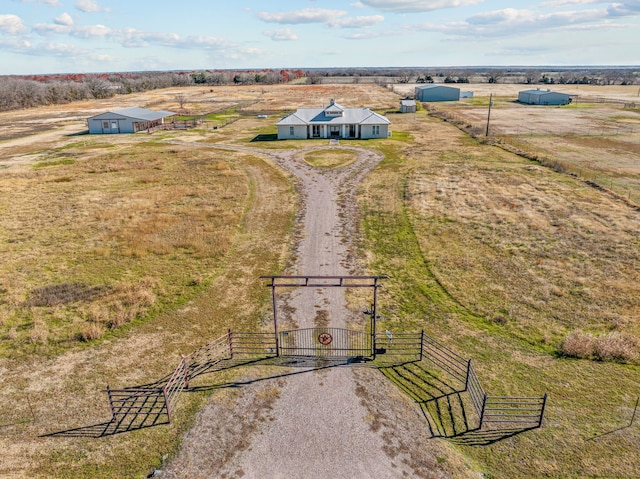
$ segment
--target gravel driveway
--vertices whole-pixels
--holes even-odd
[[[264,371],[259,368],[249,369],[241,387],[233,387],[214,395],[208,405],[199,413],[194,426],[185,437],[181,451],[162,473],[162,477],[181,478],[361,478],[448,477],[435,458],[441,445],[427,443],[431,436],[419,408],[405,397],[374,368],[313,362],[302,364],[292,364]],[[358,160],[342,168],[316,168],[303,161],[304,154],[312,149],[269,153],[275,162],[295,176],[301,201],[296,246],[296,265],[287,274],[314,275],[357,275],[351,240],[354,236],[355,192],[358,184],[381,159],[376,153],[363,149],[352,149],[358,152]],[[283,318],[281,327],[307,328],[320,324],[343,328],[364,319],[347,310],[343,288],[299,288],[279,297],[279,317]],[[261,154],[266,152],[236,146],[238,150]]]

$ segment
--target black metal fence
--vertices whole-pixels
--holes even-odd
[[[233,332],[229,329],[228,336],[228,341],[230,358],[252,356],[269,357],[277,355],[276,342],[274,333],[252,332]]]
[[[370,333],[360,331],[341,328],[319,327],[284,331],[279,332],[279,354],[283,356],[304,356],[309,357],[332,358],[367,357],[372,356],[372,339]]]
[[[274,333],[239,333],[229,330],[228,333],[208,343],[182,358],[169,376],[152,387],[137,387],[118,389],[112,389],[107,385],[107,393],[112,414],[112,423],[116,428],[127,429],[143,427],[160,423],[163,417],[170,423],[181,392],[189,388],[189,381],[197,376],[213,371],[220,362],[238,357],[256,356],[263,357],[276,356]]]
[[[166,399],[162,388],[136,388],[112,389],[107,385],[107,390],[112,416],[111,424],[113,430],[125,430],[145,427],[165,422],[164,419],[169,420],[169,412]]]
[[[264,358],[295,355],[322,357],[374,356],[407,362],[427,360],[460,383],[460,392],[467,392],[479,419],[479,428],[488,423],[509,423],[541,428],[547,401],[547,395],[540,397],[489,396],[483,388],[470,359],[466,359],[440,342],[423,333],[377,333],[373,339],[369,333],[335,328],[309,328],[308,330],[280,331],[279,345],[273,333],[231,331],[181,358],[179,362],[167,379],[158,382],[154,386],[118,389],[107,388],[113,423],[116,427],[141,427],[157,424],[163,416],[170,422],[181,392],[189,388],[189,381],[200,375],[217,370],[220,362],[237,358],[255,357]]]
[[[422,360],[422,349],[423,333],[394,333],[386,332],[376,334],[376,339],[375,349],[376,355],[385,355],[382,357],[387,357],[395,360],[400,358],[410,360]]]
[[[528,425],[532,427],[541,427],[547,400],[547,395],[540,397],[491,396],[486,393],[472,365],[472,360],[465,358],[435,339],[427,335],[422,331],[418,333],[392,333],[388,331],[376,335],[376,353],[392,359],[400,358],[408,361],[426,359],[443,371],[459,383],[461,391],[468,393],[479,420],[479,428],[488,423],[509,423],[514,425]]]
[[[483,403],[483,407],[481,417],[481,424],[492,423],[504,423],[526,425],[533,427],[541,427],[547,400],[547,393],[542,397],[518,397],[496,396],[488,396],[485,394]]]

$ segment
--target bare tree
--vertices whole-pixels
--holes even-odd
[[[174,98],[179,105],[179,109],[182,110],[183,110],[185,105],[187,101],[187,96],[183,93],[177,93]]]
[[[313,71],[308,71],[305,75],[309,84],[318,84],[322,83],[322,77],[321,73]]]
[[[504,72],[502,70],[494,69],[489,71],[487,75],[487,79],[488,83],[498,83],[500,79],[504,76]]]

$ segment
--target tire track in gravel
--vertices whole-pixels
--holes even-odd
[[[425,469],[426,465],[436,462],[418,436],[430,437],[417,407],[405,401],[394,387],[372,368],[325,367],[319,362],[283,368],[279,377],[265,381],[255,376],[246,377],[240,388],[222,400],[216,395],[199,415],[193,428],[186,436],[181,451],[165,471],[163,477],[188,478],[299,478],[310,479],[343,478],[447,477],[437,467]],[[335,146],[271,152],[226,145],[222,148],[269,156],[277,165],[293,174],[301,203],[297,221],[295,263],[287,274],[316,275],[351,275],[357,273],[353,240],[357,232],[357,212],[355,193],[357,186],[382,158],[367,149]],[[289,327],[313,327],[321,320],[324,325],[343,327],[362,319],[347,309],[343,288],[299,288],[279,296],[279,314],[282,329]],[[338,168],[316,168],[302,160],[307,151],[342,148],[358,152],[358,159],[352,164]],[[398,418],[419,426],[397,425]],[[394,431],[402,428],[402,438]]]

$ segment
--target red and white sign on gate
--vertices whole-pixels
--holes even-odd
[[[330,345],[333,339],[332,335],[331,334],[327,332],[322,332],[324,333],[319,334],[317,339],[319,343],[325,346],[326,346]]]

